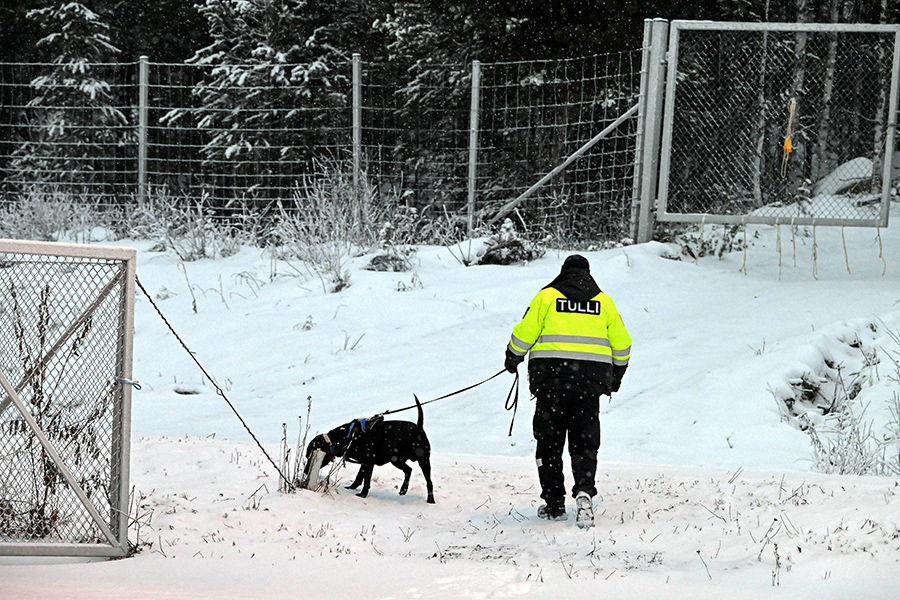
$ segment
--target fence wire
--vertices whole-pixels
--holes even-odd
[[[126,501],[119,494],[123,466],[120,461],[123,434],[121,386],[115,381],[122,366],[123,263],[117,261],[0,253],[0,368],[51,444],[115,536],[119,536],[120,514]],[[106,538],[14,404],[0,392],[0,544],[34,542],[49,544],[109,544]],[[112,283],[112,292],[102,296]]]
[[[349,91],[345,86],[329,96],[330,103],[311,103],[303,97],[302,89],[260,70],[260,65],[233,65],[227,68],[176,64],[150,64],[147,143],[148,151],[147,183],[149,199],[174,197],[203,207],[216,215],[232,216],[241,212],[265,210],[278,202],[289,205],[298,186],[317,171],[316,161],[348,158],[350,118]],[[287,72],[293,65],[284,65]]]
[[[478,209],[487,216],[494,214],[499,206],[517,197],[545,174],[549,172],[638,102],[640,90],[641,54],[636,51],[601,55],[570,60],[503,63],[485,66],[481,95],[484,125],[479,134]],[[520,224],[541,234],[579,240],[620,240],[630,235],[632,191],[638,119],[634,117],[626,121],[565,170],[558,174],[519,207],[515,218]]]
[[[428,215],[456,214],[466,206],[471,84],[471,67],[464,65],[432,65],[428,68],[407,74],[398,73],[396,65],[365,63],[362,70],[362,154],[363,168],[381,194],[391,194]],[[400,85],[384,83],[399,80],[407,83]]]
[[[675,92],[666,116],[671,127],[670,162],[666,206],[668,213],[704,215],[711,221],[722,216],[748,216],[752,219],[802,219],[844,224],[878,219],[882,210],[882,173],[885,157],[895,31],[797,31],[694,28],[683,25],[678,32],[677,63],[669,89]]]
[[[5,202],[52,198],[116,210],[176,204],[233,220],[250,212],[266,214],[278,207],[295,210],[297,190],[326,168],[346,170],[354,151],[352,68],[348,61],[324,90],[309,94],[309,86],[291,78],[304,65],[228,65],[148,64],[142,122],[140,64],[92,65],[76,78],[49,64],[0,65],[0,187]],[[483,219],[545,174],[635,102],[639,91],[639,51],[567,60],[484,65],[480,96],[475,201],[476,219]],[[390,63],[364,63],[361,68],[359,165],[381,199],[413,207],[423,219],[454,219],[466,214],[471,131],[472,65],[435,65],[408,71]],[[518,222],[537,233],[592,239],[623,236],[627,226],[635,132],[634,118],[519,208]]]
[[[0,64],[0,190],[19,197],[50,198],[62,195],[68,199],[92,206],[111,206],[134,194],[137,168],[136,99],[136,65],[114,64],[84,64],[70,70],[55,64]]]

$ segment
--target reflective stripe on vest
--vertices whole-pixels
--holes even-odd
[[[609,342],[607,338],[585,336],[563,335],[542,335],[537,339],[536,344],[547,343],[566,343],[601,346],[605,348],[609,348]]]
[[[610,355],[587,352],[570,351],[562,350],[532,350],[531,355],[532,359],[547,358],[578,360],[607,363],[608,364],[613,364],[613,359]]]
[[[528,350],[532,348],[534,344],[530,344],[523,341],[513,335],[508,347],[515,355],[520,356],[524,356]]]
[[[612,349],[612,355],[614,364],[622,366],[627,365],[629,361],[631,346],[625,349],[618,350]]]
[[[551,334],[541,335],[537,340],[534,347],[531,351],[532,358],[550,358],[581,360],[613,364],[613,359],[608,339],[603,337]]]

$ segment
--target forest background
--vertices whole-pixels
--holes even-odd
[[[109,27],[110,46],[108,60],[130,62],[145,54],[153,62],[182,63],[216,42],[209,29],[216,23],[216,15],[225,15],[238,4],[265,6],[269,30],[282,37],[271,46],[291,50],[293,61],[348,59],[351,53],[360,53],[365,61],[401,60],[437,62],[490,62],[564,58],[637,48],[641,43],[644,18],[766,22],[897,23],[900,4],[883,0],[671,0],[663,3],[652,0],[589,0],[570,2],[543,0],[508,2],[504,0],[435,1],[335,0],[211,0],[196,3],[189,0],[161,0],[150,3],[133,0],[85,0],[80,3],[93,12]],[[40,0],[3,0],[0,4],[0,62],[48,62],[56,58],[49,46],[36,44],[45,34],[38,19],[26,17],[30,11],[46,8],[50,3]]]

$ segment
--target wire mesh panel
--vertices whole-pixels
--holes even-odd
[[[489,217],[503,204],[515,198],[634,106],[640,93],[641,52],[631,51],[565,60],[485,64],[481,97],[478,166],[478,210]],[[560,236],[573,240],[620,240],[630,234],[634,157],[638,123],[635,116],[621,124],[569,167],[556,176],[520,206],[518,220],[543,235]]]
[[[166,199],[187,200],[217,216],[235,216],[247,211],[263,211],[278,203],[290,207],[295,191],[305,178],[322,170],[322,163],[348,158],[350,147],[350,63],[343,77],[337,75],[329,89],[310,95],[309,82],[300,80],[292,73],[304,71],[304,65],[200,65],[150,64],[148,115],[148,158],[147,173],[148,197],[152,200]]]
[[[299,187],[323,173],[344,173],[350,163],[359,164],[382,201],[397,201],[416,209],[423,222],[475,213],[475,225],[489,221],[501,207],[559,164],[636,103],[639,93],[640,51],[573,59],[484,65],[480,87],[473,91],[472,64],[443,65],[419,63],[409,70],[391,62],[362,65],[361,82],[354,95],[351,61],[335,67],[322,81],[306,76],[315,69],[300,64],[87,64],[79,77],[67,77],[56,65],[0,65],[0,193],[0,203],[9,204],[33,198],[43,202],[91,204],[117,210],[154,210],[156,214],[190,214],[233,219],[282,207],[296,211]],[[574,239],[621,239],[628,231],[637,118],[629,119],[517,208],[517,221],[532,233]],[[479,125],[473,131],[472,98],[478,92]],[[469,193],[474,173],[475,205]]]
[[[471,85],[471,67],[463,64],[447,65],[432,65],[408,72],[397,72],[397,67],[391,63],[366,64],[362,68],[362,167],[382,194],[393,194],[426,215],[460,212],[466,205]]]
[[[48,64],[0,64],[0,190],[15,198],[42,201],[76,200],[87,205],[113,207],[134,194],[137,152],[135,128],[136,82],[134,64]]]
[[[134,251],[127,249],[0,241],[0,424],[0,554],[52,554],[123,555],[127,549],[128,457],[130,406],[131,340],[133,329]]]
[[[892,165],[897,103],[898,52],[897,39],[900,26],[690,23],[672,22],[659,207],[661,220],[852,225],[886,225],[891,179],[900,175],[900,165]]]

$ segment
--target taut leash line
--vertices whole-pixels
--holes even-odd
[[[503,369],[484,380],[447,394],[424,402],[418,403],[424,406],[425,405],[454,396],[484,384],[507,371]],[[416,404],[414,404],[406,407],[392,410],[386,410],[378,415],[386,415],[404,411],[416,408]],[[516,381],[518,381],[518,373],[517,377]]]

